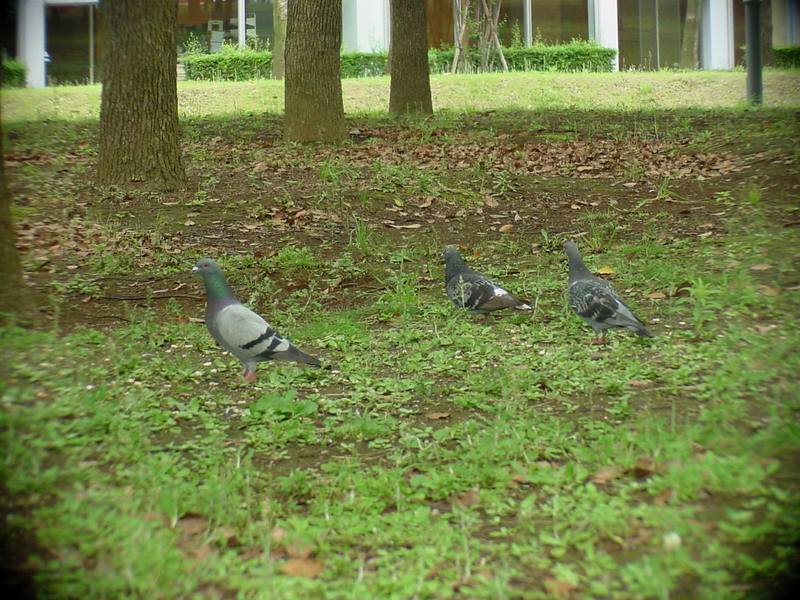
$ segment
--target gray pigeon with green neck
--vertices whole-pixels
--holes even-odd
[[[481,273],[472,270],[468,268],[463,258],[455,246],[449,245],[443,249],[442,258],[445,263],[445,282],[446,292],[451,301],[458,307],[467,309],[476,313],[483,314],[500,309],[509,308],[526,311],[532,309],[529,305],[513,296],[506,290]]]
[[[253,381],[257,363],[269,360],[281,360],[292,361],[320,367],[319,360],[302,352],[280,335],[260,316],[240,303],[228,283],[218,264],[210,258],[202,258],[191,271],[201,277],[204,283],[207,301],[205,319],[208,330],[221,347],[241,361],[244,366],[243,377],[248,381]]]
[[[568,301],[573,310],[589,325],[599,337],[595,341],[600,344],[605,341],[606,331],[611,328],[626,328],[643,337],[653,337],[653,335],[623,301],[608,282],[592,274],[583,262],[576,244],[572,240],[563,244],[569,260]]]

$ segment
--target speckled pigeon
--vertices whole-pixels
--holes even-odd
[[[601,343],[605,340],[606,330],[612,328],[627,328],[644,337],[653,337],[653,335],[625,304],[610,284],[606,281],[592,274],[583,262],[576,244],[572,240],[563,244],[569,260],[568,299],[570,305],[574,310],[599,336],[595,341]]]
[[[208,330],[219,345],[240,360],[244,366],[243,377],[248,381],[254,380],[257,363],[268,360],[282,360],[293,361],[320,367],[320,361],[300,351],[285,338],[278,334],[263,318],[240,303],[233,292],[219,266],[213,259],[202,258],[191,271],[203,278],[207,300],[205,320]]]
[[[466,308],[476,313],[483,314],[500,309],[511,308],[518,310],[532,310],[529,305],[513,296],[506,290],[481,273],[473,271],[467,267],[463,258],[454,245],[447,245],[443,251],[442,258],[445,263],[445,285],[447,294],[450,299],[457,307]]]

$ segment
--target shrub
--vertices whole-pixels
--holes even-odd
[[[22,62],[10,59],[2,59],[2,81],[4,87],[24,87],[26,83],[26,67]]]
[[[183,56],[181,60],[185,70],[186,78],[190,80],[244,80],[266,78],[271,77],[271,69],[272,57],[270,51],[240,50],[224,45],[222,51],[211,54],[192,54]]]
[[[387,54],[382,52],[374,53],[353,52],[341,54],[341,77],[346,78],[367,77],[384,75],[387,58]]]
[[[567,44],[554,45],[536,44],[530,48],[516,47],[503,49],[510,70],[525,71],[610,71],[617,51],[600,46],[595,42],[574,40]],[[224,46],[220,52],[212,54],[190,54],[182,57],[187,80],[240,80],[271,77],[271,54],[266,51],[242,50],[229,46]],[[380,76],[385,72],[387,54],[383,52],[372,53],[353,52],[341,54],[341,78]],[[429,63],[432,74],[449,71],[454,53],[452,49],[429,50]],[[477,70],[480,60],[479,52],[474,48],[468,55],[469,66],[466,71]],[[498,70],[499,64],[493,54],[490,70]]]
[[[800,45],[793,45],[795,46],[778,47],[773,49],[774,57],[774,66],[778,68],[800,68]]]
[[[520,47],[504,48],[503,53],[510,70],[523,71],[559,71],[563,72],[602,71],[611,71],[616,51],[602,46],[593,41],[575,40],[565,44],[550,45],[537,43],[530,47]],[[440,72],[449,71],[454,55],[454,49],[429,50],[429,61],[432,72]],[[471,49],[468,55],[468,64],[467,71],[478,71],[480,63],[480,55],[477,49]],[[500,70],[500,65],[496,53],[493,52],[490,61],[490,70]]]

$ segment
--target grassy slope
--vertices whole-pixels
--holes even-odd
[[[722,214],[712,236],[686,234],[671,217],[650,211],[648,198],[626,213],[598,209],[576,216],[566,232],[583,233],[590,265],[612,267],[616,281],[646,318],[658,316],[657,337],[649,344],[619,333],[604,351],[586,345],[588,332],[564,306],[564,262],[559,248],[562,235],[488,237],[470,245],[470,261],[536,302],[536,313],[481,322],[454,311],[442,298],[436,240],[421,233],[400,243],[358,228],[343,239],[261,260],[245,253],[224,261],[239,289],[260,287],[264,271],[310,282],[278,301],[262,294],[258,306],[302,347],[337,365],[335,372],[306,370],[292,365],[262,366],[257,387],[240,383],[237,365],[219,353],[203,328],[175,304],[155,313],[133,308],[124,327],[1,333],[9,366],[2,387],[3,481],[16,500],[9,522],[36,535],[36,579],[53,594],[66,597],[138,596],[377,597],[745,597],[788,570],[798,539],[798,343],[797,245],[796,202],[784,202],[754,174],[753,181],[703,196],[708,213]],[[438,78],[437,88],[530,82],[588,85],[598,97],[617,92],[619,79],[600,75],[605,92],[581,77]],[[741,74],[630,75],[622,81],[668,83],[693,78],[740,85]],[[29,102],[9,107],[7,119],[50,114],[34,102],[51,90],[18,95]],[[757,140],[784,144],[794,116],[770,112],[775,127]],[[89,99],[63,101],[79,116],[91,115],[94,89],[72,88],[57,91]],[[185,86],[185,92],[262,90],[272,83]],[[356,304],[336,282],[370,276],[379,286],[364,286]],[[218,113],[221,100],[197,95],[196,115]],[[53,176],[49,170],[26,166],[25,185]],[[385,96],[386,81],[346,82],[362,92],[372,86]],[[139,250],[124,248],[112,256],[134,266]],[[337,193],[331,170],[318,172],[325,189]],[[756,141],[756,132],[739,131],[743,149]],[[650,107],[628,98],[622,110]],[[237,110],[259,110],[253,96]],[[315,579],[283,572],[316,572]],[[330,309],[331,295],[346,307]],[[493,101],[505,107],[505,93]]]
[[[648,109],[713,108],[743,107],[746,75],[742,72],[699,72],[634,72],[618,74],[585,74],[523,73],[472,75],[466,77],[434,76],[430,79],[436,108],[462,111],[499,109],[520,109],[531,110],[553,108],[636,110]],[[178,88],[180,113],[185,118],[242,113],[283,112],[283,81],[264,80],[244,82],[181,82]],[[26,121],[98,118],[100,90],[98,86],[53,87],[41,90],[17,89],[3,90],[3,119],[9,122]],[[343,79],[345,109],[347,113],[382,112],[388,104],[388,78]],[[764,78],[765,105],[777,107],[796,106],[800,88],[800,78],[796,71],[768,71]]]

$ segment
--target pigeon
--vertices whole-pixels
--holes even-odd
[[[219,345],[238,359],[244,366],[243,376],[246,381],[252,381],[255,377],[256,363],[268,360],[280,360],[293,361],[318,367],[322,366],[319,360],[301,351],[280,335],[260,316],[240,303],[228,283],[218,264],[210,258],[201,258],[191,271],[203,278],[207,300],[205,320],[209,332]]]
[[[607,281],[592,274],[583,262],[576,244],[572,240],[563,244],[569,260],[568,300],[571,307],[586,323],[590,325],[598,336],[594,343],[601,343],[605,341],[606,330],[612,328],[628,328],[643,337],[653,337],[653,335],[622,300],[613,288]]]
[[[461,255],[455,246],[449,245],[443,250],[442,258],[445,263],[445,285],[447,294],[450,299],[457,307],[466,308],[475,313],[482,314],[501,309],[508,308],[526,311],[532,309],[529,305],[513,296],[506,290],[481,273],[473,271],[467,267]]]

